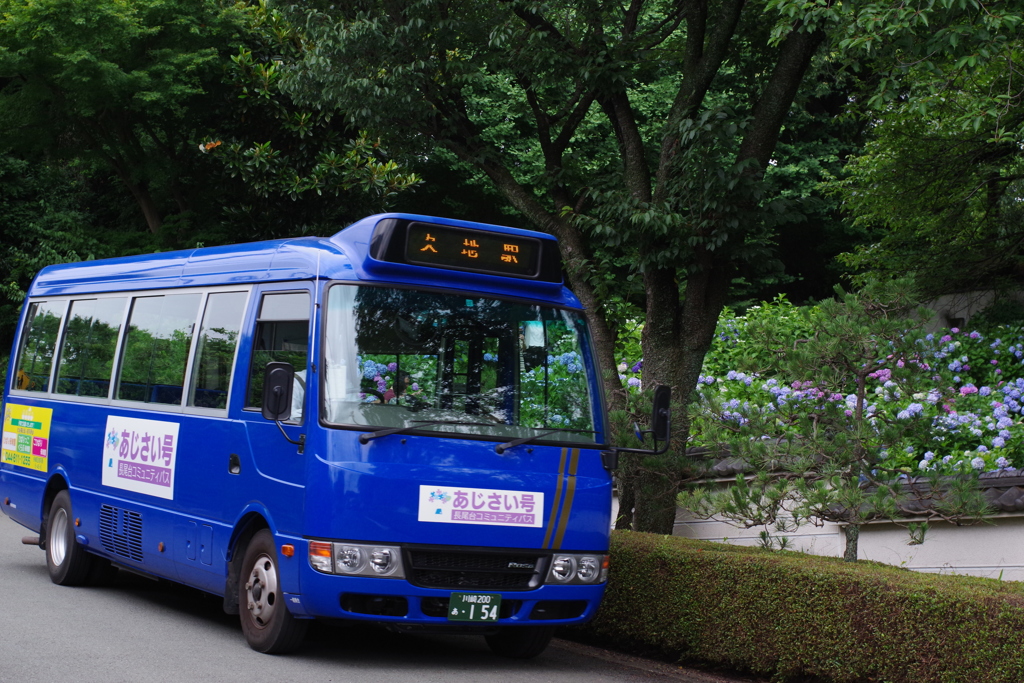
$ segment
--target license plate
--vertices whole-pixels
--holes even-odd
[[[448,620],[455,621],[486,622],[497,621],[501,602],[501,595],[495,594],[452,593],[449,601]]]

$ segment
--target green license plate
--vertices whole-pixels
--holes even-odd
[[[485,622],[497,621],[500,608],[501,596],[497,594],[452,593],[450,599],[447,620],[456,621]]]

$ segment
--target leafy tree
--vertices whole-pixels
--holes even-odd
[[[75,0],[0,0],[0,148],[37,165],[63,159],[73,163],[100,243],[107,254],[126,254],[316,232],[333,232],[350,220],[377,210],[418,180],[383,154],[381,146],[327,111],[301,110],[277,89],[273,58],[286,58],[297,49],[292,29],[264,6],[215,0],[187,3],[176,0],[102,0],[98,3]]]
[[[221,65],[231,45],[237,43],[243,15],[235,8],[218,0],[187,2],[179,0],[2,0],[0,8],[0,142],[21,154],[44,153],[65,158],[89,159],[113,172],[134,198],[151,232],[158,232],[171,205],[177,214],[193,210],[188,182],[203,113],[211,111],[208,88],[220,78]]]
[[[645,382],[673,385],[684,396],[693,388],[732,280],[743,265],[763,262],[771,235],[765,216],[763,172],[773,158],[779,134],[825,32],[811,11],[764,15],[765,5],[741,0],[690,3],[636,0],[625,7],[596,2],[498,3],[454,0],[405,4],[374,2],[320,8],[290,5],[287,13],[309,38],[302,61],[294,64],[283,86],[303,102],[342,109],[358,126],[383,131],[390,143],[426,150],[442,147],[482,173],[532,225],[559,237],[570,284],[587,309],[602,365],[613,369],[615,336],[606,314],[600,279],[593,277],[599,247],[623,250],[638,268],[646,301],[643,339]],[[666,462],[635,477],[636,528],[671,530],[677,481],[670,475],[679,463]],[[622,406],[621,383],[609,373],[605,389],[615,406]]]
[[[955,2],[941,1],[923,8],[883,3],[865,3],[840,46],[879,58],[872,61],[876,74],[875,88],[860,98],[873,117],[871,143],[849,168],[851,176],[837,187],[859,225],[872,230],[872,242],[843,258],[850,267],[893,275],[915,273],[918,287],[930,295],[958,289],[998,285],[1019,268],[1023,235],[1020,230],[1021,144],[1024,139],[1024,91],[1020,86],[1023,8],[1019,3]]]
[[[234,192],[237,202],[225,206],[229,223],[259,237],[277,237],[296,234],[333,233],[340,226],[388,207],[399,194],[416,186],[422,181],[386,155],[380,141],[352,127],[331,108],[298,107],[280,89],[281,65],[296,60],[303,52],[303,42],[299,33],[281,14],[261,1],[248,9],[244,42],[232,58],[224,86],[218,90],[228,96],[212,134],[199,147],[216,160],[227,174],[241,182]]]
[[[1024,109],[1012,113],[1021,121],[1000,141],[991,140],[992,130],[965,130],[940,108],[925,117],[906,111],[893,111],[877,126],[864,154],[849,164],[850,177],[841,184],[843,197],[858,223],[873,229],[874,241],[843,257],[845,262],[855,269],[896,276],[913,272],[924,295],[935,295],[963,289],[998,286],[1015,275],[1021,263],[1024,236],[1019,198],[1024,187],[1024,155],[1020,149],[1024,136]]]
[[[20,309],[27,289],[38,270],[48,265],[87,258],[96,253],[100,246],[90,235],[91,217],[83,205],[83,187],[72,168],[31,164],[8,155],[0,155],[0,296],[0,349],[9,349],[13,341]]]

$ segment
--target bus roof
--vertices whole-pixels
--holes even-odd
[[[381,233],[380,226],[417,223],[488,232],[509,237],[535,240],[557,259],[557,241],[547,234],[513,228],[410,214],[392,213],[371,216],[354,223],[331,237],[302,237],[54,265],[42,269],[28,290],[29,297],[297,280],[328,279],[394,283],[399,285],[440,286],[480,293],[546,301],[556,305],[580,308],[579,300],[562,284],[560,272],[545,280],[539,277],[521,277],[386,260],[370,243]],[[558,265],[548,265],[548,275]]]

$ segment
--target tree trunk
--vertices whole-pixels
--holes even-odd
[[[846,545],[844,555],[844,560],[848,562],[856,562],[858,558],[859,525],[849,524],[844,527]]]
[[[143,184],[131,181],[127,174],[122,174],[118,173],[136,201],[140,209],[147,224],[149,231],[153,234],[158,233],[162,225],[162,218],[156,204],[148,190]]]
[[[673,533],[678,490],[685,477],[685,447],[688,440],[689,423],[686,408],[696,387],[705,356],[710,348],[717,322],[727,296],[731,270],[728,265],[717,261],[709,251],[698,255],[700,267],[691,272],[685,286],[685,298],[680,306],[677,273],[674,269],[649,270],[645,274],[645,288],[647,296],[647,314],[642,340],[644,359],[643,375],[645,388],[663,384],[672,387],[674,396],[673,429],[673,447],[663,457],[649,459],[640,465],[634,477],[624,477],[624,488],[630,484],[635,498],[634,530],[665,534]]]
[[[619,463],[619,469],[617,474],[618,486],[618,500],[619,504],[617,516],[614,522],[614,528],[618,530],[634,530],[634,509],[636,501],[636,489],[635,485],[636,473],[636,461],[633,456],[621,455]]]

